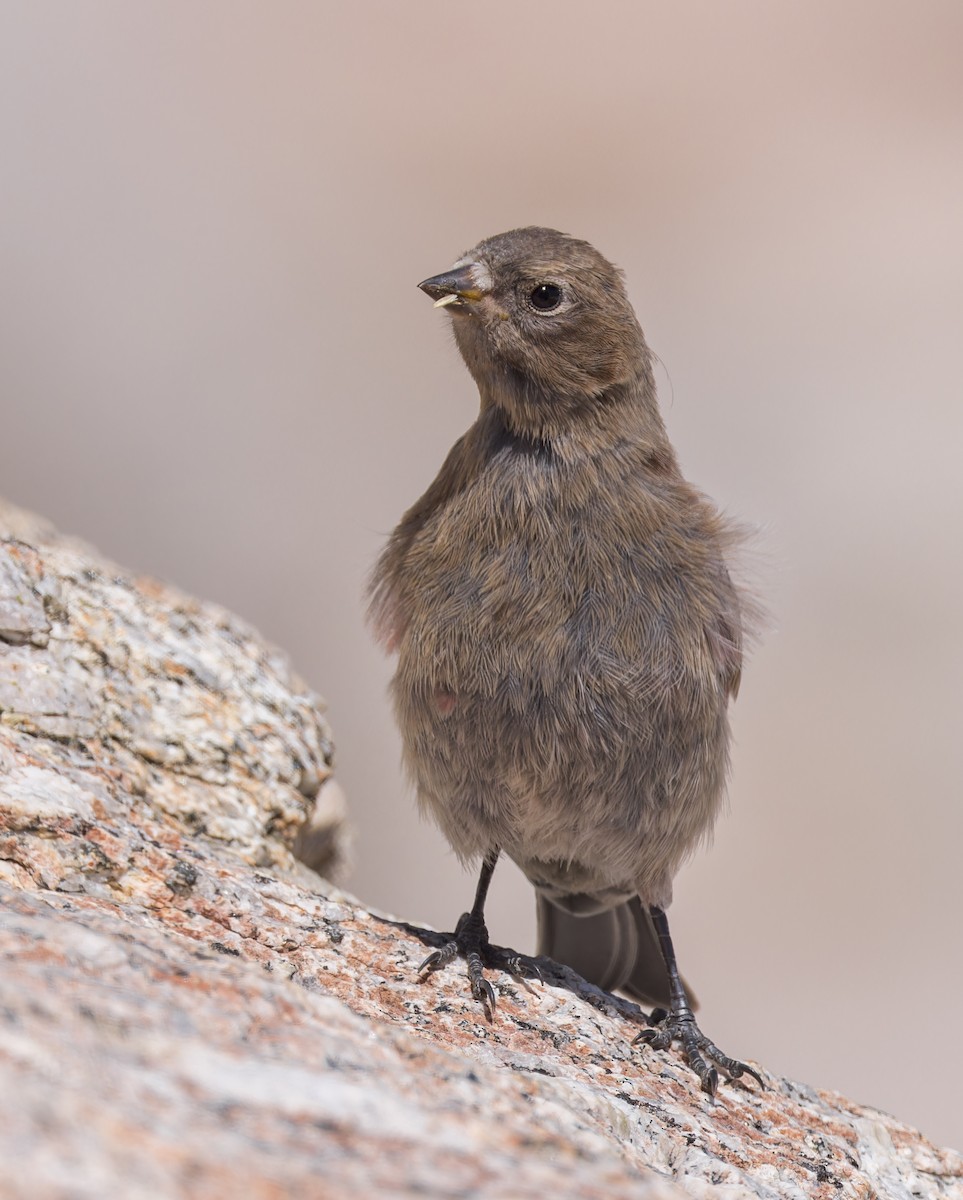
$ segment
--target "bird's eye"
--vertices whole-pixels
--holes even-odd
[[[529,301],[532,307],[541,312],[550,312],[558,307],[562,299],[562,290],[558,285],[550,283],[543,283],[536,286],[529,295]]]

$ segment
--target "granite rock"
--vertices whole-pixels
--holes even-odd
[[[370,910],[306,864],[335,875],[344,856],[344,803],[331,776],[331,739],[317,701],[280,655],[233,615],[122,571],[27,515],[0,505],[0,1116],[1,1195],[14,1198],[362,1196],[668,1198],[673,1197],[928,1200],[963,1196],[963,1161],[887,1115],[792,1081],[767,1075],[767,1090],[725,1083],[714,1101],[698,1091],[679,1053],[632,1049],[631,1039],[646,1019],[639,1009],[546,962],[531,990],[498,975],[496,1020],[487,1024],[455,967],[419,984],[415,968],[440,935]]]

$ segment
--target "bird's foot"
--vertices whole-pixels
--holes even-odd
[[[680,1043],[687,1061],[700,1080],[702,1090],[711,1096],[715,1095],[719,1081],[718,1067],[722,1069],[729,1080],[735,1080],[745,1075],[752,1076],[764,1090],[764,1081],[753,1068],[724,1054],[701,1030],[690,1010],[670,1012],[663,1009],[655,1009],[650,1016],[651,1027],[639,1033],[633,1041],[633,1045],[641,1042],[661,1050],[667,1049],[676,1041]]]
[[[472,914],[466,913],[461,917],[451,938],[439,949],[432,951],[418,967],[418,976],[426,977],[443,968],[460,956],[466,960],[468,977],[473,998],[482,1005],[488,1022],[493,1020],[497,999],[495,990],[484,974],[485,968],[504,971],[511,975],[529,991],[533,991],[528,982],[529,978],[541,979],[540,971],[534,961],[516,953],[490,944],[485,923],[473,918]]]

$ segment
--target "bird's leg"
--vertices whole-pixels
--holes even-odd
[[[719,1079],[716,1065],[722,1069],[730,1079],[736,1079],[745,1074],[752,1076],[761,1086],[765,1086],[759,1074],[745,1063],[725,1055],[700,1029],[688,1002],[677,964],[665,912],[657,906],[650,906],[649,913],[652,918],[669,978],[670,988],[671,1011],[657,1010],[653,1013],[654,1027],[644,1030],[635,1038],[633,1043],[644,1042],[658,1049],[668,1049],[675,1040],[680,1042],[687,1061],[700,1080],[702,1089],[710,1095],[715,1095]]]
[[[484,918],[484,907],[493,872],[499,856],[497,847],[483,859],[472,910],[462,915],[450,940],[441,948],[428,955],[418,968],[418,975],[433,973],[447,965],[460,955],[466,959],[468,976],[473,997],[482,1004],[488,1021],[492,1021],[496,1004],[496,994],[491,984],[484,976],[484,966],[507,970],[526,986],[524,979],[525,974],[537,974],[537,969],[529,966],[520,956],[491,946]]]
[[[493,987],[484,976],[482,958],[489,946],[488,933],[484,918],[484,906],[492,876],[500,851],[496,849],[484,857],[477,885],[474,902],[471,911],[463,914],[457,924],[453,937],[440,949],[429,954],[419,967],[418,974],[431,973],[447,965],[460,954],[466,959],[468,976],[473,997],[483,1005],[487,1019],[492,1021],[496,1002],[496,997]]]

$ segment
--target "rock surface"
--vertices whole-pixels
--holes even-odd
[[[362,1196],[661,1198],[682,1197],[927,1198],[963,1196],[963,1161],[880,1112],[771,1076],[767,1092],[725,1084],[714,1102],[700,1093],[677,1053],[634,1052],[628,1043],[643,1019],[638,1009],[549,964],[532,993],[501,977],[496,1022],[487,1025],[454,967],[418,985],[414,969],[438,936],[369,911],[295,858],[293,849],[330,874],[343,859],[343,811],[330,776],[331,744],[316,698],[293,676],[284,658],[228,613],[122,571],[17,510],[0,507],[0,1195],[17,1198]]]

